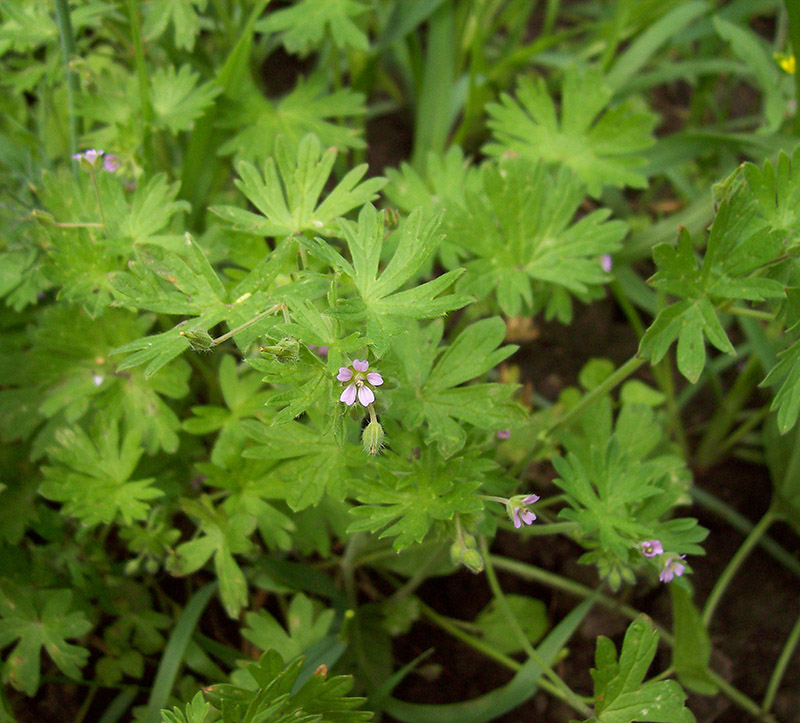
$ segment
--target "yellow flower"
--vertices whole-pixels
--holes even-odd
[[[774,58],[784,71],[789,74],[795,74],[796,64],[794,55],[775,54]]]

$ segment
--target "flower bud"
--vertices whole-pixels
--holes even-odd
[[[481,573],[484,569],[484,563],[482,557],[478,551],[474,549],[469,549],[464,551],[461,560],[462,564],[475,574]]]
[[[275,345],[265,346],[260,348],[261,353],[273,356],[275,360],[281,363],[296,363],[299,359],[299,342],[293,337],[282,337]]]
[[[398,211],[392,207],[383,208],[383,216],[384,226],[387,230],[396,228],[399,224],[400,218]]]
[[[365,452],[374,456],[380,453],[383,445],[384,433],[382,425],[376,421],[372,421],[365,428],[362,435],[362,440]]]
[[[99,169],[102,165],[104,152],[103,150],[90,149],[88,150],[74,155],[73,158],[79,161],[81,168],[89,172],[93,172]]]
[[[209,352],[213,347],[213,339],[206,330],[202,330],[186,331],[181,331],[180,335],[184,337],[189,343],[192,350],[198,352]]]
[[[461,544],[457,541],[452,543],[450,550],[450,557],[453,564],[457,565],[461,563],[463,548]]]

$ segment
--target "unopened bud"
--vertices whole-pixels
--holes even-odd
[[[272,356],[279,362],[284,363],[289,362],[294,363],[299,361],[299,342],[293,337],[284,337],[275,344],[259,348],[261,353]]]
[[[484,570],[484,563],[482,557],[478,551],[474,549],[469,549],[464,551],[461,560],[462,564],[473,573],[478,574]]]
[[[384,227],[387,229],[394,229],[399,225],[400,219],[398,211],[392,207],[388,207],[383,210]]]
[[[189,343],[192,350],[198,352],[209,352],[213,347],[213,338],[204,330],[195,330],[193,331],[181,331],[180,335],[184,337]]]
[[[99,169],[102,165],[104,152],[103,150],[89,149],[89,150],[73,155],[74,159],[79,161],[81,168],[89,172],[93,172]]]
[[[365,452],[373,456],[379,454],[383,446],[384,432],[382,425],[376,421],[372,421],[365,428],[362,435],[362,440]]]
[[[39,223],[44,226],[52,226],[56,224],[55,218],[51,213],[37,209],[33,209],[30,214],[31,218],[35,220]]]
[[[450,550],[450,557],[453,564],[457,565],[461,563],[463,548],[461,544],[457,541],[452,543]]]

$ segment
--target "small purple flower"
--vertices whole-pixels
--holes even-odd
[[[498,431],[497,431],[496,435],[498,439],[502,440],[506,440],[510,438],[510,430],[508,429],[503,429]]]
[[[83,152],[73,155],[73,159],[78,160],[84,170],[90,171],[94,171],[99,168],[104,152],[103,150],[95,149],[89,149]]]
[[[641,550],[644,555],[649,558],[663,554],[664,550],[662,544],[659,540],[656,539],[652,540],[648,540],[641,543]]]
[[[316,352],[319,356],[323,357],[327,357],[329,350],[329,346],[320,346],[309,344],[308,347],[310,351]]]
[[[613,260],[610,254],[603,254],[601,257],[600,264],[602,268],[605,272],[610,273],[613,267]]]
[[[675,576],[681,577],[687,567],[679,561],[684,559],[685,555],[676,558],[670,557],[666,560],[664,566],[659,575],[659,580],[664,583],[670,583]]]
[[[340,396],[340,401],[349,406],[353,405],[357,398],[363,407],[367,407],[375,401],[374,393],[372,388],[383,384],[384,380],[378,372],[367,372],[369,365],[368,361],[355,359],[350,367],[340,367],[339,372],[336,378],[341,382],[346,383],[350,382]]]
[[[106,172],[113,173],[117,171],[120,167],[120,162],[117,156],[113,154],[108,154],[104,156],[103,162],[103,166]]]
[[[537,519],[535,514],[526,507],[535,503],[540,499],[538,495],[531,494],[529,495],[517,495],[509,499],[506,503],[506,509],[508,514],[514,525],[517,529],[521,528],[523,524],[530,525]]]

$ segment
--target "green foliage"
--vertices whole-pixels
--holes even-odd
[[[724,200],[720,206],[710,231],[702,265],[698,266],[689,232],[685,228],[680,231],[677,249],[669,244],[660,244],[653,252],[658,271],[649,281],[658,288],[683,299],[661,311],[641,341],[640,353],[655,364],[662,359],[672,342],[677,339],[677,361],[679,370],[692,382],[696,382],[705,366],[706,358],[704,336],[719,350],[733,355],[735,351],[718,317],[716,305],[724,301],[750,300],[754,302],[784,297],[784,286],[778,280],[762,277],[762,269],[777,256],[782,248],[781,235],[761,225],[751,223],[753,214],[742,208],[731,209],[731,202]]]
[[[289,52],[305,55],[318,46],[329,35],[335,45],[341,48],[350,47],[357,50],[368,51],[369,45],[366,33],[352,20],[366,13],[368,9],[360,0],[299,0],[291,6],[270,14],[268,17],[256,24],[256,30],[265,33],[280,32],[281,42]]]
[[[188,65],[184,65],[176,72],[174,66],[157,70],[151,78],[153,109],[156,117],[155,126],[165,128],[174,133],[191,129],[194,123],[219,93],[221,89],[212,83],[205,83],[198,87],[199,74],[193,72]]]
[[[163,35],[169,25],[173,26],[175,46],[187,50],[193,50],[201,25],[201,12],[205,10],[208,0],[152,0],[146,4],[146,8],[143,31],[146,38],[153,40]]]
[[[268,650],[257,663],[250,664],[246,669],[250,679],[245,687],[228,684],[217,684],[207,690],[208,703],[203,702],[202,694],[198,693],[184,711],[176,708],[171,712],[162,709],[162,720],[166,723],[206,723],[208,714],[213,710],[212,719],[224,723],[278,723],[324,721],[332,723],[356,723],[370,720],[373,714],[355,710],[365,699],[346,696],[352,686],[352,679],[347,676],[326,677],[324,673],[317,672],[298,686],[303,660],[297,659],[285,666],[277,652]]]
[[[360,183],[367,170],[366,163],[355,167],[329,192],[320,204],[320,196],[328,181],[337,157],[337,150],[333,146],[324,151],[315,135],[306,135],[296,149],[283,137],[276,141],[274,156],[265,159],[261,173],[251,163],[241,162],[238,166],[241,179],[236,184],[263,216],[230,206],[214,208],[215,213],[231,223],[235,229],[266,236],[277,237],[300,234],[324,234],[336,231],[335,220],[374,198],[384,183],[383,179],[376,178]]]
[[[379,537],[394,537],[393,548],[400,551],[424,540],[434,526],[441,530],[445,529],[441,523],[451,520],[457,515],[474,515],[481,511],[483,504],[475,493],[480,486],[482,477],[494,469],[492,462],[463,456],[444,460],[430,446],[420,449],[416,458],[407,459],[388,452],[377,460],[377,473],[370,481],[353,480],[350,485],[351,494],[363,504],[351,510],[356,519],[349,527],[350,532],[366,531],[379,532]]]
[[[655,124],[655,116],[638,110],[630,103],[612,104],[613,93],[597,70],[580,70],[570,65],[564,74],[559,115],[543,78],[533,82],[523,76],[519,82],[516,100],[506,94],[501,95],[501,102],[486,106],[495,139],[484,148],[487,153],[496,156],[512,153],[530,160],[562,165],[572,169],[585,184],[592,196],[599,196],[604,186],[643,188],[647,180],[642,171],[643,159],[632,154],[643,151],[653,143],[651,132]]]
[[[43,648],[62,673],[77,680],[80,676],[80,668],[86,664],[90,653],[87,649],[68,643],[68,639],[81,637],[90,631],[92,626],[83,613],[72,608],[72,593],[65,589],[37,589],[20,586],[5,578],[0,588],[0,650],[16,642],[6,659],[2,669],[2,679],[28,695],[35,695],[40,683],[40,655]]]
[[[305,80],[301,79],[290,93],[273,102],[258,93],[240,94],[227,113],[225,123],[238,129],[234,136],[220,145],[219,152],[224,155],[233,155],[235,161],[263,159],[273,154],[277,139],[283,138],[292,145],[296,145],[309,133],[316,135],[324,147],[353,148],[364,148],[364,143],[357,128],[350,128],[336,121],[347,118],[354,119],[365,113],[364,96],[347,88],[329,92],[321,74]]]
[[[424,327],[414,324],[408,326],[404,337],[394,346],[401,362],[405,379],[395,396],[404,411],[402,422],[407,429],[415,429],[424,423],[426,443],[436,443],[445,459],[463,448],[467,438],[465,423],[480,429],[501,429],[524,421],[525,417],[521,409],[510,401],[514,387],[490,383],[466,384],[489,371],[517,350],[513,344],[498,348],[504,338],[505,326],[499,318],[483,319],[468,327],[444,350],[439,348],[444,326],[438,321]]]
[[[335,614],[334,610],[327,610],[317,613],[310,599],[301,592],[293,597],[286,615],[288,630],[284,629],[269,613],[263,610],[246,614],[245,618],[248,627],[242,631],[244,637],[263,651],[274,650],[285,660],[291,660],[306,654],[310,647],[320,641],[328,632]]]
[[[688,476],[682,459],[664,447],[660,421],[655,410],[639,401],[623,402],[614,424],[610,399],[602,398],[587,411],[579,426],[562,434],[567,456],[553,458],[552,462],[559,476],[554,482],[566,493],[567,506],[559,515],[578,524],[578,541],[589,550],[580,558],[581,562],[597,565],[599,573],[616,590],[623,581],[634,584],[636,571],[645,563],[640,546],[641,541],[659,539],[666,549],[680,553],[704,554],[699,544],[708,533],[692,518],[663,519],[684,497],[688,484]],[[590,378],[600,379],[601,365],[594,361],[582,371],[582,381],[591,388]]]
[[[772,51],[800,44],[800,14],[788,3],[783,24],[763,2],[753,31],[753,4],[661,1],[601,3],[459,2],[436,0],[158,1],[0,0],[0,377],[0,666],[0,719],[47,717],[47,699],[82,720],[354,723],[371,718],[348,693],[354,683],[376,712],[412,723],[485,723],[553,691],[581,719],[691,721],[678,683],[644,679],[655,651],[655,633],[644,617],[633,622],[618,657],[610,641],[598,640],[594,711],[555,664],[600,596],[591,595],[549,631],[550,588],[576,590],[574,581],[554,576],[547,540],[559,535],[580,546],[616,602],[672,599],[672,671],[689,690],[716,693],[711,638],[692,601],[690,575],[706,532],[678,509],[706,499],[689,474],[733,454],[767,462],[773,481],[769,516],[800,530],[797,417],[800,412],[800,191],[796,81]],[[508,682],[472,700],[436,706],[405,703],[392,692],[413,671],[425,685],[450,661],[435,657],[396,664],[392,637],[424,635],[431,624],[516,671]],[[486,570],[492,597],[472,622],[440,606],[438,578],[452,576],[468,595]],[[762,703],[725,688],[733,703],[769,717],[781,663]],[[539,599],[501,593],[509,574],[536,582]],[[658,573],[686,555],[667,591],[656,592]],[[508,521],[516,505],[536,496],[518,530]],[[350,383],[375,392],[351,403],[341,400]],[[648,596],[615,593],[637,580],[654,588]],[[765,550],[793,565],[774,540],[763,539]],[[520,664],[508,659],[535,644],[537,653]],[[650,290],[644,283],[651,248],[655,265]],[[596,360],[575,372],[595,352],[628,362]],[[685,379],[671,379],[672,355]]]
[[[686,696],[675,681],[643,681],[656,653],[658,636],[647,616],[641,615],[628,627],[618,659],[614,643],[603,635],[598,638],[595,659],[595,668],[591,670],[595,691],[595,716],[589,719],[586,723],[632,723],[636,721],[652,721],[658,723],[692,723],[696,720],[691,712],[684,704]]]
[[[45,498],[64,503],[63,513],[76,517],[87,527],[112,523],[119,517],[124,525],[145,519],[149,513],[151,501],[162,496],[163,492],[153,485],[154,478],[131,479],[142,454],[141,435],[136,430],[126,433],[121,440],[118,424],[98,416],[91,437],[79,427],[58,430],[55,436],[58,446],[49,450],[50,458],[59,465],[43,467],[44,480],[39,491]]]
[[[514,159],[484,166],[482,172],[483,185],[480,193],[465,193],[462,203],[447,203],[445,226],[448,236],[471,260],[466,263],[467,272],[458,284],[458,289],[482,299],[492,292],[504,314],[511,316],[544,310],[547,318],[555,317],[567,324],[572,316],[570,293],[585,302],[597,297],[600,286],[609,279],[599,263],[600,256],[618,251],[627,229],[621,221],[607,221],[609,210],[597,210],[572,223],[584,196],[583,186],[572,173],[563,168],[555,178],[541,163],[532,166],[526,160]]]
[[[369,204],[362,208],[357,223],[342,221],[340,229],[346,241],[352,262],[348,261],[334,248],[322,239],[299,239],[316,256],[325,261],[337,272],[347,276],[352,280],[357,296],[339,299],[338,303],[329,313],[341,319],[366,323],[365,339],[379,357],[386,353],[391,337],[404,332],[404,320],[433,318],[469,304],[469,296],[442,293],[461,275],[459,270],[450,271],[434,279],[405,290],[399,290],[414,277],[434,251],[441,239],[437,234],[440,219],[427,217],[420,211],[413,212],[385,239],[383,218],[373,206]],[[395,249],[391,259],[379,274],[379,265],[384,245]]]

